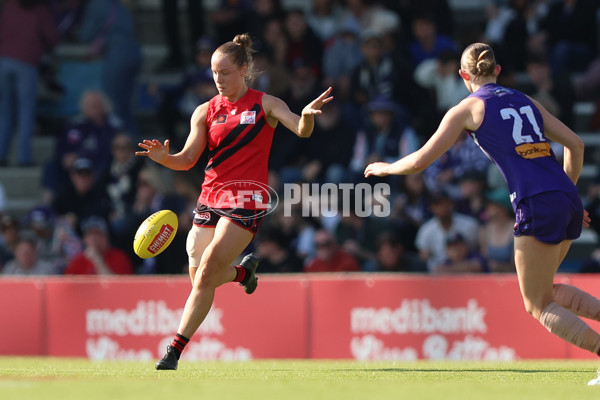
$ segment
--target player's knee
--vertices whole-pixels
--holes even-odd
[[[541,315],[543,311],[548,305],[551,301],[551,299],[547,301],[540,299],[535,299],[524,297],[524,305],[527,312],[533,317],[537,320],[539,320]]]
[[[201,260],[200,267],[198,271],[199,275],[196,279],[196,283],[200,288],[205,287],[215,288],[222,284],[223,278],[222,276],[228,265],[227,261],[225,261],[215,252],[210,247],[205,250]]]

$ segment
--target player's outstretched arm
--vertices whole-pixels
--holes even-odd
[[[206,145],[207,141],[207,129],[205,121],[208,103],[197,107],[191,118],[190,125],[190,133],[182,150],[175,154],[169,154],[170,145],[170,141],[166,140],[162,143],[156,139],[150,140],[146,139],[137,145],[145,150],[134,153],[138,156],[145,156],[166,167],[175,170],[188,170],[196,164]]]
[[[300,116],[292,112],[286,103],[280,99],[266,94],[263,98],[263,105],[268,116],[282,123],[288,129],[301,137],[311,137],[314,127],[314,116],[322,113],[321,109],[323,105],[333,100],[333,96],[330,96],[333,88],[330,87],[314,100],[304,107]]]
[[[447,112],[436,131],[431,137],[420,149],[393,163],[375,162],[366,166],[364,173],[365,177],[374,176],[399,175],[413,174],[422,171],[448,150],[457,140],[466,127],[473,127],[473,115],[470,107],[472,102],[463,100],[460,104],[454,107]]]

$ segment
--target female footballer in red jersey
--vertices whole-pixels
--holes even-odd
[[[242,34],[216,49],[211,60],[214,81],[219,93],[208,102],[198,106],[191,118],[190,132],[182,151],[169,155],[169,141],[145,140],[138,145],[145,151],[138,151],[135,155],[146,156],[165,167],[175,170],[187,170],[195,165],[204,149],[208,144],[209,156],[202,190],[195,213],[194,224],[188,235],[187,248],[192,289],[186,303],[177,333],[163,358],[155,364],[157,369],[177,369],[179,357],[185,346],[204,320],[212,305],[216,288],[228,282],[240,282],[248,294],[253,293],[257,286],[256,269],[259,261],[251,254],[246,256],[238,266],[231,265],[252,240],[258,229],[264,213],[266,193],[261,193],[261,188],[267,188],[268,160],[274,130],[278,122],[300,137],[310,137],[314,127],[314,116],[321,113],[321,107],[333,99],[330,95],[332,88],[328,89],[303,109],[300,116],[290,111],[286,103],[278,98],[248,88],[255,74],[252,61],[252,42],[248,34]]]

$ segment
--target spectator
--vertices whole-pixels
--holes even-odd
[[[262,229],[257,239],[257,249],[256,254],[261,260],[260,268],[262,273],[285,273],[302,272],[303,266],[303,260],[289,250],[287,237],[280,229]]]
[[[478,273],[483,272],[487,272],[487,268],[485,261],[477,251],[472,250],[462,235],[457,233],[448,237],[446,241],[446,250],[447,258],[441,263],[436,265],[431,272],[438,275],[443,274]]]
[[[343,249],[354,257],[364,269],[372,269],[375,258],[375,249],[376,245],[375,241],[379,232],[391,229],[391,221],[384,218],[374,217],[368,217],[359,215],[360,209],[365,210],[372,205],[369,198],[363,197],[363,204],[354,200],[356,197],[355,193],[351,193],[351,199],[347,213],[341,212],[341,219],[336,226],[334,230],[336,241],[342,245]]]
[[[13,259],[17,245],[21,238],[21,233],[18,221],[9,215],[4,215],[0,221],[0,231],[1,235],[0,250],[0,267],[4,265],[9,261]]]
[[[175,86],[162,89],[160,93],[161,102],[159,111],[160,115],[160,120],[167,137],[174,143],[178,145],[182,145],[181,141],[178,136],[178,132],[183,128],[187,131],[188,128],[187,123],[197,105],[203,103],[214,96],[216,93],[210,62],[211,56],[215,48],[215,43],[209,36],[203,36],[196,43],[194,63],[185,71],[180,80]]]
[[[99,185],[105,187],[112,206],[112,211],[110,215],[110,223],[113,230],[118,231],[123,227],[121,226],[127,215],[131,210],[135,197],[136,183],[138,174],[144,163],[143,160],[135,156],[133,144],[130,136],[124,133],[119,133],[114,138],[111,145],[112,153],[112,161],[109,166],[99,178]]]
[[[379,32],[383,41],[384,48],[388,51],[392,50],[389,44],[391,38],[396,35],[401,27],[401,22],[397,13],[378,4],[380,2],[375,2],[367,0],[346,0],[346,13],[342,16],[345,18],[353,18],[358,21],[363,31],[368,30],[375,30]]]
[[[105,0],[87,0],[78,33],[79,42],[89,43],[96,56],[100,57],[104,60],[102,84],[104,90],[113,104],[115,113],[123,122],[125,131],[134,137],[138,137],[138,130],[133,111],[133,99],[142,60],[141,48],[135,36],[135,29],[132,17],[128,9],[118,0],[112,0],[108,6]]]
[[[479,246],[481,251],[481,255],[486,259],[490,272],[516,272],[514,261],[514,213],[510,199],[510,194],[506,188],[497,188],[486,193],[487,203],[485,211],[486,220],[482,224],[479,236]]]
[[[69,184],[58,193],[51,206],[58,216],[70,215],[74,220],[75,226],[77,229],[81,228],[79,224],[85,219],[93,215],[100,216],[108,220],[110,214],[112,210],[112,206],[105,187],[98,183],[93,162],[87,158],[79,158],[73,162],[69,175],[70,177]]]
[[[442,189],[448,191],[451,196],[455,198],[460,198],[460,181],[466,173],[477,173],[486,174],[490,168],[491,162],[489,158],[481,151],[473,140],[468,139],[467,133],[463,133],[449,150],[432,164],[431,167],[424,171],[425,182],[429,190],[433,191],[437,189]]]
[[[435,21],[439,33],[449,36],[453,36],[455,16],[453,14],[453,7],[450,6],[451,1],[445,0],[429,0],[409,1],[387,0],[381,0],[381,3],[385,5],[388,9],[395,11],[400,17],[402,22],[402,36],[409,37],[411,33],[411,22],[414,17],[426,12],[430,12]]]
[[[83,239],[85,246],[85,250],[72,259],[68,264],[63,274],[92,275],[134,274],[133,267],[131,261],[125,252],[111,245],[108,226],[104,218],[95,216],[91,216],[82,222]]]
[[[187,267],[188,259],[185,250],[185,242],[186,234],[178,229],[179,233],[168,248],[159,255],[148,259],[140,259],[134,254],[131,241],[141,223],[154,212],[164,209],[168,209],[180,215],[185,206],[185,201],[175,193],[172,185],[173,179],[172,171],[162,169],[152,166],[146,166],[138,172],[134,203],[122,223],[121,228],[116,234],[115,243],[117,247],[127,252],[130,259],[134,261],[137,273],[142,274],[179,274]]]
[[[245,13],[253,4],[248,0],[218,0],[218,6],[211,13],[209,17],[216,35],[215,39],[219,43],[227,42],[232,37],[245,31],[245,23],[244,19]]]
[[[0,166],[7,166],[13,131],[17,126],[18,145],[17,160],[18,166],[30,166],[34,163],[31,143],[34,132],[38,83],[38,67],[43,54],[52,50],[59,40],[59,33],[56,27],[51,13],[46,2],[39,0],[12,0],[5,3],[0,16]],[[16,118],[16,124],[12,121]]]
[[[378,95],[383,95],[389,98],[394,98],[398,90],[398,84],[397,80],[399,73],[392,58],[384,52],[382,34],[377,30],[363,30],[361,33],[361,48],[363,55],[363,60],[353,72],[351,80],[351,101],[360,108]]]
[[[272,149],[270,153],[269,167],[279,171],[281,180],[285,183],[290,182],[295,182],[302,179],[302,170],[308,159],[311,145],[309,141],[294,135],[278,135],[276,132],[273,139]],[[290,80],[290,90],[288,95],[283,98],[292,112],[300,113],[306,103],[311,101],[320,90],[317,79],[313,69],[301,60],[298,60],[291,73]],[[277,129],[285,129],[282,125]]]
[[[157,71],[164,72],[174,69],[180,69],[185,65],[184,58],[185,51],[182,47],[182,36],[180,30],[180,12],[178,0],[161,0],[161,17],[163,28],[163,32],[165,37],[168,50],[168,54],[166,59],[162,61]],[[187,8],[186,12],[187,18],[187,26],[189,30],[189,36],[190,48],[194,47],[195,42],[200,38],[203,32],[204,22],[203,2],[200,0],[187,0]]]
[[[36,206],[30,210],[24,218],[25,224],[31,231],[35,238],[36,245],[36,249],[40,258],[47,261],[51,262],[54,266],[58,266],[56,262],[52,247],[54,230],[54,216],[52,210],[46,206]]]
[[[6,191],[5,190],[4,186],[0,181],[0,219],[4,214],[6,209],[7,201]]]
[[[423,12],[413,17],[411,28],[413,39],[409,45],[409,52],[412,62],[413,67],[418,67],[421,62],[430,59],[434,59],[438,57],[445,51],[451,51],[458,52],[457,47],[452,38],[438,32],[436,23],[434,17],[428,12]]]
[[[257,70],[262,72],[256,78],[253,85],[254,89],[280,97],[284,97],[289,91],[290,87],[289,80],[290,71],[275,62],[274,56],[264,44],[263,47],[257,49],[257,53],[254,54],[254,65]]]
[[[286,63],[287,68],[291,68],[300,63],[304,64],[312,70],[313,74],[317,77],[321,75],[321,69],[323,53],[323,44],[321,40],[309,26],[302,10],[298,9],[292,9],[287,12],[284,22],[284,26],[285,36],[287,40]]]
[[[57,273],[54,265],[50,262],[40,257],[38,253],[37,242],[33,239],[20,239],[16,246],[14,259],[8,262],[2,269],[2,275],[28,276],[37,275],[52,275]]]
[[[484,35],[497,51],[498,58],[501,64],[506,71],[524,71],[525,67],[524,63],[529,53],[540,51],[533,46],[529,47],[529,39],[531,34],[535,34],[536,27],[535,22],[532,17],[537,2],[533,2],[525,0],[510,0],[508,1],[498,1],[490,2],[486,9],[487,15],[486,29]]]
[[[334,37],[339,30],[340,24],[343,23],[343,10],[335,0],[312,0],[312,6],[306,17],[307,22],[311,28],[320,39],[326,48],[330,45]]]
[[[568,78],[575,72],[583,72],[591,62],[596,54],[598,41],[597,20],[598,3],[594,0],[567,0],[550,3],[546,17],[541,23],[541,29],[546,38],[546,43],[553,77],[558,78],[564,76]]]
[[[361,270],[360,266],[354,257],[341,248],[339,246],[332,233],[326,230],[318,230],[315,234],[316,257],[305,265],[304,272],[340,272],[345,271],[349,272]]]
[[[348,169],[352,157],[353,147],[356,135],[356,127],[351,125],[347,121],[342,118],[342,113],[341,106],[337,103],[333,102],[327,108],[322,110],[322,114],[315,121],[314,135],[311,139],[311,145],[308,150],[308,154],[310,161],[304,168],[303,178],[307,181],[312,182],[317,180],[323,182],[343,182],[349,179]],[[314,171],[311,175],[308,171],[313,164],[314,166]],[[332,151],[335,147],[336,151]]]
[[[257,44],[257,48],[260,46],[262,52],[269,54],[274,65],[285,70],[288,70],[286,63],[287,43],[283,22],[277,18],[271,18],[266,22],[262,32],[262,43]]]
[[[422,173],[401,176],[399,182],[399,190],[392,191],[391,206],[391,220],[401,239],[405,249],[410,252],[416,252],[417,250],[414,243],[419,227],[425,223],[431,216],[429,209],[429,192],[425,184]]]
[[[460,179],[458,185],[460,196],[456,199],[455,209],[457,212],[476,218],[479,222],[483,221],[487,201],[485,197],[485,192],[487,188],[487,179],[486,174],[478,171],[466,171],[464,175]]]
[[[574,118],[574,114],[573,107],[577,99],[575,89],[571,79],[565,76],[553,77],[551,67],[543,56],[532,55],[526,59],[526,71],[531,85],[523,87],[523,91],[531,97],[539,102],[552,113],[568,126],[573,126]]]
[[[73,215],[66,214],[68,215],[57,216],[55,222],[54,230],[52,240],[52,253],[56,258],[57,270],[61,273],[63,272],[70,260],[83,251],[84,245],[78,231],[77,222]]]
[[[81,97],[80,106],[81,114],[71,120],[67,125],[62,135],[56,139],[54,152],[50,161],[45,165],[42,180],[42,185],[45,191],[44,195],[46,203],[50,203],[59,191],[63,190],[65,185],[69,180],[69,175],[74,161],[78,158],[85,157],[93,163],[96,176],[100,176],[106,173],[112,158],[111,143],[121,126],[120,122],[112,112],[112,105],[102,92],[90,90],[85,92]]]
[[[278,207],[270,214],[270,218],[265,221],[266,226],[262,229],[270,229],[280,231],[289,241],[288,246],[291,252],[300,259],[304,261],[311,259],[315,256],[316,250],[314,240],[315,234],[321,227],[320,223],[316,218],[302,215],[302,204],[299,203],[291,206],[290,211],[290,215],[286,215],[283,207]],[[272,185],[273,178],[269,178],[269,184]]]
[[[68,262],[74,256],[80,252],[83,248],[81,240],[75,231],[72,221],[66,217],[56,218],[52,210],[47,206],[42,205],[32,208],[28,213],[25,219],[28,227],[35,236],[35,240],[37,243],[38,256],[42,259],[51,262],[56,273],[62,273]]]
[[[347,99],[350,92],[350,81],[353,72],[363,60],[363,54],[361,48],[360,31],[360,27],[354,19],[347,19],[339,26],[338,30],[333,37],[329,39],[329,45],[325,47],[323,58],[323,73],[325,82],[323,86],[332,86],[336,88],[336,97],[339,99]]]
[[[354,146],[354,152],[351,162],[351,168],[356,177],[362,177],[365,166],[375,160],[383,160],[390,162],[407,155],[418,149],[419,143],[416,133],[410,124],[410,119],[402,109],[389,98],[385,96],[376,96],[367,106],[366,129],[358,132]]]
[[[283,20],[284,15],[284,11],[281,4],[281,0],[253,0],[253,7],[249,7],[243,11],[243,17],[245,28],[237,33],[244,32],[248,32],[252,37],[256,37],[256,42],[264,42],[263,33],[268,22],[273,19]]]
[[[417,233],[415,244],[422,259],[427,262],[428,270],[432,273],[439,264],[443,263],[448,257],[446,250],[446,241],[448,237],[458,233],[462,235],[471,250],[477,247],[479,224],[477,220],[469,216],[454,212],[454,202],[446,192],[442,191],[432,193],[430,209],[434,216],[422,225]]]
[[[406,251],[401,239],[398,235],[390,231],[385,231],[378,235],[376,242],[376,258],[375,271],[382,272],[427,272],[425,263],[416,256]]]
[[[456,52],[449,50],[440,53],[438,57],[426,60],[419,64],[416,68],[414,74],[415,81],[424,88],[430,90],[435,101],[437,114],[435,124],[437,125],[446,111],[457,104],[469,94],[462,80],[456,72],[459,68],[459,56]]]

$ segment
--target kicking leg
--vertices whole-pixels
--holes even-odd
[[[250,242],[253,237],[252,233],[238,226],[229,220],[222,218],[218,222],[214,232],[214,237],[203,253],[198,273],[196,273],[192,290],[187,300],[179,327],[178,333],[188,338],[194,334],[208,313],[213,301],[215,289],[225,283],[231,282],[236,278],[237,272],[235,267],[231,265],[234,261]]]
[[[197,271],[190,271],[190,275],[194,277],[192,289],[186,302],[177,333],[171,346],[168,346],[166,355],[156,365],[156,369],[177,369],[178,360],[185,346],[204,320],[210,309],[214,299],[215,289],[225,283],[234,281],[237,277],[238,269],[231,264],[252,240],[253,234],[222,217],[214,229],[212,238],[202,252],[200,263]],[[205,240],[210,233],[205,233],[200,240]]]

